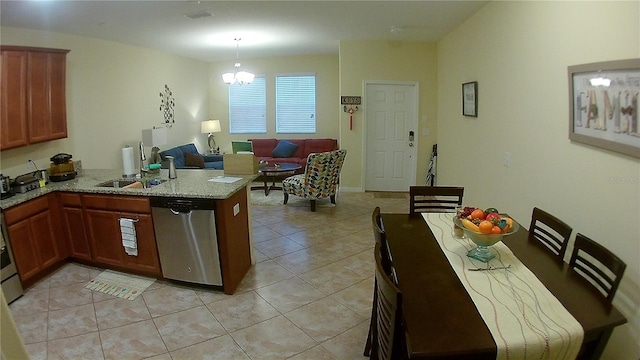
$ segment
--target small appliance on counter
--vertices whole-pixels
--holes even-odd
[[[10,177],[0,174],[0,199],[5,199],[15,195],[15,193],[12,188],[11,184],[11,180]]]
[[[69,180],[76,178],[76,173],[72,159],[72,155],[64,153],[60,153],[50,158],[51,163],[49,173],[49,180],[53,182],[57,182]]]
[[[31,172],[26,174],[21,175],[15,178],[12,184],[12,187],[15,193],[23,193],[40,188],[39,180],[36,175],[37,172]]]

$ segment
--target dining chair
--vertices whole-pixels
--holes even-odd
[[[375,276],[376,283],[375,296],[376,318],[371,349],[370,358],[386,360],[393,359],[402,359],[407,358],[403,337],[403,332],[401,322],[402,294],[390,276],[385,273],[382,262],[382,253],[379,245],[377,242],[375,254],[376,265]]]
[[[546,247],[562,261],[564,258],[568,242],[572,231],[572,227],[556,217],[547,212],[536,207],[534,207],[532,214],[531,223],[529,229],[529,236],[542,243]]]
[[[456,207],[462,205],[462,201],[464,192],[464,187],[442,186],[410,186],[410,214],[429,212],[454,212]]]
[[[384,230],[384,226],[382,221],[380,207],[375,207],[372,213],[372,225],[376,247],[374,257],[380,252],[381,261],[383,270],[387,275],[391,276],[395,283],[397,284],[397,277],[392,266],[392,257],[386,241],[386,235]],[[368,335],[363,355],[366,356],[370,356],[370,354],[376,320],[377,281],[374,280],[374,291],[372,311]]]
[[[570,259],[569,266],[586,279],[611,303],[616,292],[626,267],[625,263],[608,249],[582,234],[578,233],[576,237],[573,250]]]
[[[332,204],[336,204],[336,196],[338,189],[340,172],[346,155],[346,150],[342,149],[333,151],[318,153],[312,153],[308,155],[304,174],[295,175],[288,177],[282,181],[282,186],[284,198],[284,204],[288,203],[289,194],[299,196],[310,200],[312,213],[316,211],[316,200],[320,198],[325,198],[329,197]]]

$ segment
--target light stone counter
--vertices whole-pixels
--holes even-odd
[[[145,189],[135,189],[100,187],[96,187],[97,184],[107,181],[122,178],[121,170],[110,170],[84,169],[81,174],[74,179],[60,182],[50,182],[43,188],[16,195],[6,199],[0,200],[0,206],[3,210],[54,191],[66,191],[71,192],[156,197],[204,198],[213,199],[224,199],[228,198],[239,190],[244,188],[254,180],[259,175],[240,175],[226,174],[221,170],[201,170],[197,169],[177,170],[177,178],[166,181],[156,186]],[[214,182],[208,180],[223,176],[237,178],[237,181],[230,183]],[[163,179],[168,179],[168,170],[162,169],[159,176]]]

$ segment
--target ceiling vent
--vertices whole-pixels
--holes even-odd
[[[205,10],[201,10],[193,13],[187,14],[185,14],[185,16],[191,19],[197,19],[201,18],[210,17],[214,15],[210,12]]]

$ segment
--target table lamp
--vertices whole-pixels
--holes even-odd
[[[208,133],[208,139],[209,153],[214,154],[218,152],[215,141],[213,133],[217,132],[221,132],[220,121],[218,120],[208,120],[206,121],[202,121],[201,126],[201,133]]]

